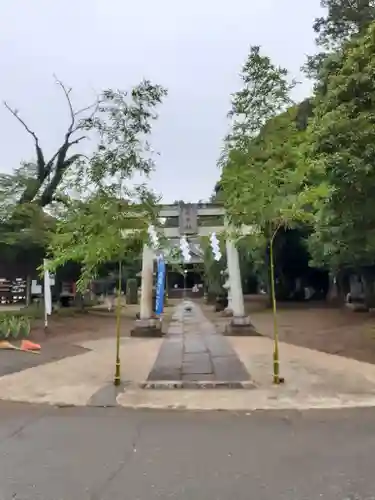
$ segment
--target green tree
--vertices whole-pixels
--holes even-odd
[[[299,107],[293,106],[283,113],[269,120],[263,127],[259,134],[248,145],[247,151],[232,150],[221,177],[219,193],[220,199],[226,200],[227,196],[226,182],[228,177],[234,180],[237,175],[239,176],[238,189],[250,190],[251,175],[256,177],[255,181],[260,192],[255,194],[264,208],[263,212],[264,220],[267,220],[267,212],[270,207],[269,200],[279,194],[284,182],[289,179],[284,176],[293,175],[299,171],[303,156],[303,150],[305,142],[306,132],[300,129],[298,122]],[[258,272],[267,283],[266,274],[263,270],[261,262],[264,266],[264,258],[266,249],[264,245],[263,254],[257,249],[254,253],[254,258],[257,263]],[[268,187],[268,177],[280,179]],[[259,184],[264,183],[263,189]]]
[[[323,81],[317,88],[315,103],[315,114],[310,129],[308,160],[313,162],[315,172],[327,180],[331,187],[332,194],[321,207],[317,214],[315,233],[311,238],[311,249],[316,261],[337,270],[341,267],[350,267],[360,269],[369,285],[368,301],[370,306],[374,303],[373,278],[369,272],[374,264],[375,240],[375,214],[373,208],[373,199],[375,195],[375,174],[373,166],[375,161],[375,84],[373,76],[375,69],[375,23],[370,26],[364,37],[356,37],[346,44],[342,53],[337,53],[328,58],[322,69]]]
[[[269,249],[269,263],[271,290],[274,315],[274,383],[280,383],[279,366],[278,338],[276,310],[274,260],[274,240],[279,232],[297,222],[305,222],[313,216],[313,206],[326,191],[320,185],[316,187],[308,181],[309,165],[302,161],[304,133],[297,125],[297,107],[290,107],[291,101],[290,93],[296,83],[289,76],[287,70],[277,67],[267,58],[260,56],[259,48],[253,48],[243,70],[245,86],[240,92],[234,94],[232,108],[233,128],[227,139],[227,152],[220,181],[220,197],[224,200],[228,216],[234,226],[248,225],[253,227],[253,234],[248,238],[256,248]]]
[[[32,277],[36,277],[37,269],[43,260],[48,242],[49,232],[53,230],[55,223],[54,218],[43,210],[40,206],[30,203],[16,204],[17,194],[10,190],[0,201],[0,250],[3,262],[9,264],[9,268],[16,267],[22,262],[22,268],[26,274],[26,280],[28,284],[26,296],[27,305],[30,299],[30,289]]]
[[[58,80],[56,80],[66,99],[69,112],[69,124],[62,143],[55,153],[46,161],[39,138],[20,116],[18,112],[5,103],[6,107],[21,124],[35,142],[36,161],[23,164],[11,174],[0,174],[0,243],[10,249],[8,254],[17,255],[22,251],[29,250],[31,255],[37,255],[37,261],[32,259],[32,267],[40,265],[40,255],[48,243],[51,230],[56,220],[59,220],[58,232],[61,233],[67,215],[80,207],[80,202],[88,196],[88,203],[92,201],[91,194],[99,195],[103,191],[107,197],[111,192],[114,197],[119,195],[118,186],[120,179],[128,179],[136,172],[147,176],[152,169],[154,164],[147,138],[150,134],[153,120],[157,118],[156,108],[166,94],[166,90],[162,87],[145,80],[129,91],[115,90],[105,90],[98,97],[94,104],[79,110],[74,109],[71,98],[71,90]],[[89,138],[93,140],[94,148],[90,157],[72,151],[83,141]]]
[[[152,122],[157,118],[156,109],[167,92],[165,88],[145,80],[129,92],[108,90],[104,92],[98,106],[97,113],[85,121],[83,126],[88,130],[95,130],[98,135],[98,148],[85,163],[81,172],[84,176],[77,182],[81,197],[77,199],[71,198],[60,210],[56,229],[49,246],[51,257],[51,268],[55,268],[69,261],[81,262],[82,272],[80,287],[83,289],[102,263],[124,259],[124,252],[129,252],[128,240],[133,245],[134,241],[145,238],[145,221],[152,221],[156,216],[155,205],[156,197],[143,185],[135,185],[133,180],[135,173],[148,176],[155,166],[148,138],[152,129]]]
[[[372,22],[375,18],[375,4],[374,0],[321,0],[321,7],[327,9],[327,16],[316,18],[313,25],[313,29],[317,35],[317,41],[318,45],[328,50],[334,50],[338,48],[351,37],[364,31]]]
[[[296,81],[289,77],[287,69],[274,65],[268,56],[262,55],[260,46],[252,46],[246,61],[242,68],[240,76],[243,88],[233,94],[231,109],[228,114],[232,123],[230,132],[225,141],[224,151],[234,148],[239,149],[246,148],[248,140],[258,134],[268,120],[286,109],[292,102],[290,95],[291,90],[295,87]]]
[[[50,269],[55,269],[70,261],[81,263],[81,277],[78,284],[80,290],[84,290],[88,282],[105,262],[118,261],[118,268],[116,346],[116,367],[114,381],[115,385],[120,384],[120,337],[122,261],[138,255],[143,241],[148,240],[147,228],[150,223],[156,223],[157,213],[155,207],[156,197],[143,185],[134,185],[134,174],[148,175],[154,167],[154,163],[148,139],[152,129],[152,121],[157,118],[156,107],[167,93],[165,89],[148,81],[144,81],[129,92],[115,91],[105,91],[99,106],[97,115],[85,122],[87,129],[97,131],[99,139],[98,148],[84,166],[85,180],[79,187],[81,192],[91,186],[90,194],[83,199],[71,200],[67,207],[60,213],[56,229],[49,244],[50,262]]]
[[[279,232],[288,228],[299,222],[310,223],[313,217],[314,207],[322,197],[328,195],[325,185],[315,186],[309,186],[308,181],[309,177],[308,166],[298,160],[299,154],[298,149],[291,148],[288,153],[288,162],[292,156],[296,156],[295,161],[289,166],[282,161],[283,153],[275,151],[274,156],[266,159],[264,155],[267,150],[261,143],[252,145],[247,156],[247,162],[243,164],[243,157],[237,155],[230,158],[231,164],[228,168],[224,169],[221,181],[225,198],[227,212],[233,224],[237,226],[244,224],[254,226],[254,234],[248,238],[249,243],[255,248],[269,249],[269,263],[272,301],[275,321],[274,334],[275,341],[274,356],[274,383],[280,383],[279,369],[278,336],[276,313],[275,275],[274,266],[274,241]]]
[[[73,184],[77,188],[77,180],[84,191],[90,182],[96,184],[120,171],[135,170],[148,174],[154,166],[147,138],[151,130],[152,121],[157,118],[155,110],[166,94],[166,90],[158,85],[154,85],[148,80],[143,81],[129,91],[108,89],[100,93],[94,103],[81,109],[75,110],[71,98],[72,89],[64,85],[60,80],[55,79],[66,99],[69,112],[69,124],[61,145],[49,159],[45,159],[40,139],[21,117],[18,110],[12,108],[5,102],[5,106],[22,125],[34,142],[36,160],[25,164],[10,174],[0,174],[0,205],[7,204],[8,208],[15,204],[21,205],[31,203],[44,207],[51,204],[54,200],[60,201],[66,198],[59,193],[59,188],[68,189],[71,193]],[[80,152],[70,153],[79,143],[90,138],[97,144],[89,158]]]
[[[102,191],[84,202],[78,201],[72,201],[69,209],[64,216],[57,222],[55,231],[51,236],[49,247],[50,257],[50,269],[54,270],[70,261],[81,263],[81,276],[77,286],[82,292],[86,289],[89,281],[96,276],[100,267],[110,262],[128,261],[139,257],[142,248],[141,244],[147,237],[147,228],[154,216],[154,205],[147,202],[145,198],[125,199],[116,199]]]
[[[321,5],[326,11],[326,15],[316,18],[313,25],[314,32],[316,33],[316,42],[320,50],[317,55],[308,57],[308,61],[306,67],[307,73],[316,78],[325,58],[330,54],[339,50],[346,41],[353,37],[364,33],[367,28],[375,19],[375,0],[321,0]]]

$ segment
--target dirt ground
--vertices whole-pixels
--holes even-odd
[[[48,319],[48,326],[45,331],[43,320],[35,320],[32,325],[30,340],[41,341],[46,341],[55,340],[71,342],[102,338],[102,337],[114,335],[116,323],[114,315],[94,314],[88,313],[86,314],[77,314],[70,316],[53,316]],[[128,319],[124,318],[121,323],[121,330],[127,330]]]
[[[279,307],[278,314],[279,336],[281,341],[325,352],[344,356],[371,363],[375,363],[375,317],[374,313],[353,312],[344,308],[330,308],[317,304],[304,307]],[[270,311],[257,311],[251,312],[251,307],[249,307],[252,321],[258,330],[269,337],[273,337],[273,319]]]
[[[342,308],[330,306],[324,303],[279,303],[277,315],[280,341],[329,353],[343,356],[375,364],[375,313],[355,312]],[[255,327],[261,334],[273,338],[273,317],[272,312],[267,306],[267,299],[263,296],[246,296],[245,301],[245,309]],[[227,319],[220,317],[218,313],[212,313],[212,306],[205,306],[210,317],[222,328]]]
[[[107,337],[114,337],[116,332],[116,315],[114,311],[110,312],[104,309],[90,309],[84,313],[69,313],[68,308],[65,314],[54,314],[48,318],[48,327],[45,331],[43,320],[34,320],[31,331],[30,338],[31,340],[43,342],[50,341],[72,343],[99,339]],[[121,336],[129,336],[139,310],[139,305],[128,305],[122,308],[120,329],[121,327]],[[168,324],[173,308],[174,303],[165,308],[165,313],[163,319],[163,329],[168,327]]]

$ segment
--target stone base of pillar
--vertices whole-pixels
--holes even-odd
[[[252,324],[248,316],[233,316],[229,324],[226,326],[224,334],[227,336],[261,336],[259,332],[255,328]]]
[[[162,322],[158,319],[149,318],[151,319],[136,319],[134,327],[131,331],[131,337],[143,337],[145,338],[150,337],[163,337],[162,326]]]
[[[233,312],[232,309],[227,307],[227,309],[226,307],[222,313],[223,316],[226,317],[231,317],[233,316]]]

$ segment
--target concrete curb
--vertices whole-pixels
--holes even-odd
[[[281,411],[300,411],[327,410],[364,409],[370,409],[375,407],[375,404],[368,403],[365,401],[357,403],[341,403],[333,401],[332,402],[311,404],[281,404],[278,406],[270,406],[264,405],[256,407],[242,408],[243,407],[225,408],[213,408],[191,407],[187,405],[179,404],[164,405],[160,404],[140,404],[131,404],[117,403],[116,407],[134,410],[176,411],[195,412],[221,412],[244,413],[248,413],[258,411],[276,412]],[[69,407],[75,405],[56,405],[60,407]]]
[[[370,408],[375,407],[375,395],[369,395],[358,397],[348,395],[304,398],[298,397],[273,396],[259,397],[256,391],[234,391],[222,398],[214,399],[210,396],[206,397],[204,391],[181,391],[177,393],[180,397],[167,397],[173,392],[168,390],[162,391],[135,391],[129,390],[117,396],[117,404],[122,407],[136,409],[163,410],[208,411],[222,411],[239,412],[292,410],[303,411],[318,409],[320,410],[360,408]],[[245,395],[251,394],[255,397],[246,397]],[[220,390],[214,392],[220,395]],[[244,394],[243,398],[238,396]]]
[[[157,391],[140,389],[139,384],[124,384],[116,389],[112,384],[108,384],[91,398],[85,401],[75,400],[68,400],[64,398],[44,399],[40,401],[30,400],[23,398],[1,398],[1,402],[44,405],[60,408],[78,407],[88,407],[107,408],[120,407],[133,409],[199,411],[203,412],[212,411],[244,412],[263,411],[273,411],[294,410],[299,411],[362,408],[375,408],[375,394],[365,394],[361,396],[345,394],[335,396],[307,397],[308,398],[269,394],[259,394],[257,390],[225,390],[227,389],[207,391],[199,389],[189,389],[177,391],[159,387]],[[213,393],[219,396],[213,399]]]
[[[256,384],[251,381],[146,381],[139,384],[139,388],[147,390],[182,390],[186,389],[191,390],[198,390],[213,389],[217,390],[224,389],[242,389],[247,390],[252,389],[256,389]]]

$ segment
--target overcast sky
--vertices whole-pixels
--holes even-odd
[[[160,109],[160,117],[153,135],[153,147],[161,153],[157,160],[157,169],[151,180],[152,187],[164,197],[165,203],[180,199],[191,201],[208,198],[219,175],[216,163],[228,124],[226,114],[229,109],[230,94],[239,88],[238,74],[245,59],[250,45],[261,45],[274,62],[287,67],[302,83],[296,92],[296,98],[302,98],[310,92],[310,84],[304,80],[299,68],[304,63],[306,54],[314,52],[313,18],[320,14],[319,0],[192,0],[188,1],[166,0],[46,0],[0,0],[0,98],[17,107],[31,128],[36,131],[46,152],[50,152],[59,145],[68,119],[66,105],[51,76],[55,74],[74,89],[73,99],[78,107],[90,102],[95,92],[107,87],[127,89],[145,77],[168,88],[169,96]],[[33,143],[18,122],[2,107],[0,111],[1,170],[9,172],[23,160],[30,160],[33,156]]]

